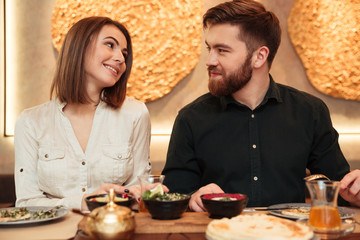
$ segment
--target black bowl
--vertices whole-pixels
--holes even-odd
[[[100,195],[95,195],[89,196],[85,198],[86,203],[90,211],[91,211],[96,208],[99,207],[106,205],[108,202],[102,201],[98,201],[94,200],[95,198],[100,197],[108,197],[108,194],[98,194]],[[127,195],[126,193],[128,200],[120,201],[114,201],[117,205],[131,208],[132,202],[134,201],[134,197],[131,195]],[[122,198],[123,196],[123,194],[116,194],[116,197]]]
[[[204,206],[210,215],[211,218],[221,218],[225,217],[230,218],[239,215],[243,210],[246,206],[248,201],[248,196],[243,194],[235,193],[218,193],[216,194],[207,194],[201,195],[201,199]],[[236,200],[214,200],[214,198],[224,198],[222,197],[227,197],[236,198]]]
[[[153,219],[162,219],[160,220],[175,219],[180,218],[181,216],[186,210],[188,206],[190,198],[190,195],[183,194],[187,197],[186,198],[181,200],[154,200],[156,199],[149,200],[145,199],[143,200],[146,207]]]

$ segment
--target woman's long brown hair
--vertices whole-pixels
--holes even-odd
[[[127,41],[127,48],[128,54],[125,60],[126,70],[114,86],[103,89],[100,95],[100,99],[105,102],[110,106],[114,108],[120,108],[125,99],[127,82],[131,71],[133,59],[132,45],[130,36],[127,30],[122,24],[107,17],[88,17],[79,21],[72,26],[65,38],[57,60],[56,70],[51,87],[50,94],[50,100],[55,94],[61,102],[72,103],[90,103],[90,98],[85,90],[85,78],[84,61],[85,53],[92,37],[96,38],[98,34],[104,25],[114,25],[123,33]]]

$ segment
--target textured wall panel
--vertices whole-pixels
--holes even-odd
[[[360,0],[296,0],[290,13],[288,20],[288,31],[292,42],[303,63],[308,77],[314,87],[323,93],[333,97],[360,101]]]
[[[107,16],[122,23],[128,28],[133,40],[134,58],[133,70],[128,85],[128,95],[145,102],[153,101],[169,93],[176,84],[191,72],[198,62],[199,57],[201,50],[201,33],[202,29],[201,22],[203,1],[181,0],[136,0],[132,1],[126,0],[83,0],[79,1],[73,0],[57,0],[52,16],[52,37],[55,48],[59,50],[66,33],[73,24],[82,18],[90,16]]]

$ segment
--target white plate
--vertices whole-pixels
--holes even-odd
[[[308,240],[321,240],[321,238],[315,234],[314,233],[314,237]],[[205,238],[206,236],[206,240],[215,240],[210,237],[206,235]]]
[[[314,234],[313,238],[309,239],[310,240],[321,240],[321,238],[314,233]],[[213,239],[207,235],[205,235],[206,239],[207,240],[215,240]]]
[[[279,204],[273,205],[268,207],[268,212],[273,215],[286,218],[293,219],[299,219],[308,218],[308,216],[294,216],[283,214],[282,213],[283,210],[270,210],[273,208],[298,208],[296,207],[309,208],[310,210],[311,204],[307,203],[285,203],[283,204]],[[338,207],[341,218],[341,219],[345,219],[354,217],[356,214],[357,213],[353,210],[349,208],[343,207]]]
[[[52,218],[40,219],[35,219],[31,218],[26,220],[17,221],[7,222],[0,222],[0,226],[10,225],[14,225],[33,224],[38,223],[51,221],[64,217],[69,211],[70,210],[64,207],[60,207],[62,208],[56,209],[57,213],[57,215],[56,216]],[[44,207],[37,206],[33,207],[26,207],[32,214],[38,211],[45,211],[50,209],[53,207]],[[10,208],[6,208],[0,209],[1,210],[19,209],[19,207],[14,207]]]

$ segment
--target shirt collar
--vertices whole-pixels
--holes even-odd
[[[64,107],[65,107],[67,103],[66,102],[62,102],[57,98],[52,101],[55,101],[55,103],[58,109],[62,112]],[[101,108],[101,109],[105,107],[106,107],[106,103],[103,101],[101,99],[97,107],[97,108]]]
[[[278,102],[283,102],[283,99],[281,95],[280,90],[278,86],[275,82],[270,74],[269,75],[270,79],[270,83],[269,88],[261,104],[259,105],[262,105],[269,101],[267,100],[273,99]]]
[[[56,105],[58,109],[62,112],[64,107],[65,107],[67,103],[66,102],[62,102],[57,98],[55,99],[54,100]]]
[[[280,103],[283,102],[283,99],[280,92],[279,88],[275,82],[270,74],[269,73],[270,81],[270,82],[268,90],[263,100],[259,106],[257,107],[259,107],[266,104],[270,99],[272,99]],[[235,104],[235,105],[247,107],[247,106],[236,101],[231,95],[226,95],[228,96],[224,96],[220,97],[220,103],[223,110],[225,110],[229,104]]]

